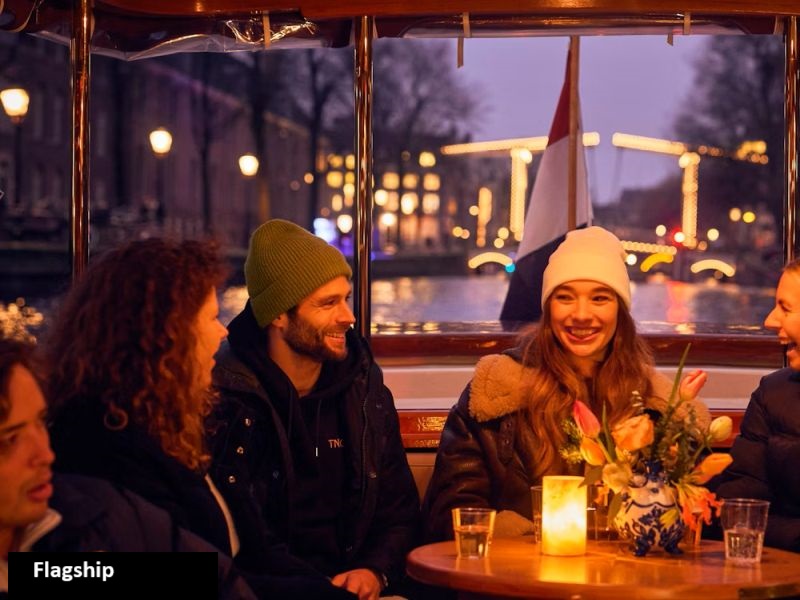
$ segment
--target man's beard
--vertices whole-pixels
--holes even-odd
[[[289,327],[285,330],[284,339],[288,346],[296,353],[310,358],[319,362],[323,362],[327,360],[342,361],[346,358],[348,353],[346,344],[342,352],[337,352],[326,345],[325,335],[329,330],[317,329],[297,315],[289,313]]]

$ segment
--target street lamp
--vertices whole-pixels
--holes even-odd
[[[0,102],[2,103],[3,109],[10,119],[14,126],[14,195],[16,205],[21,207],[22,201],[22,173],[21,168],[22,164],[22,124],[28,111],[29,103],[29,95],[25,89],[20,87],[3,89],[0,93]]]
[[[252,177],[257,174],[259,166],[259,161],[253,154],[244,154],[238,158],[238,163],[241,173],[246,177]]]
[[[157,158],[156,181],[157,213],[156,211],[158,222],[163,223],[165,215],[165,206],[164,159],[171,149],[172,143],[172,136],[169,131],[161,126],[149,133],[149,139],[152,150]]]
[[[259,161],[257,157],[252,154],[247,153],[239,157],[238,162],[239,169],[243,176],[249,179],[254,177],[258,173],[259,165]],[[251,203],[248,201],[245,213],[245,228],[244,241],[246,246],[251,230]]]

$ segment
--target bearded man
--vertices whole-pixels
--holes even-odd
[[[231,508],[237,523],[263,524],[287,544],[291,553],[311,563],[334,583],[360,596],[360,600],[373,600],[398,584],[404,576],[405,555],[415,545],[419,516],[419,499],[400,438],[398,418],[392,397],[366,343],[352,328],[355,319],[349,305],[352,272],[343,255],[334,247],[291,222],[275,219],[262,224],[252,235],[244,270],[249,299],[243,311],[230,322],[228,339],[220,351],[213,379],[221,397],[213,441],[212,475]]]

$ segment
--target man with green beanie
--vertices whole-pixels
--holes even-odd
[[[333,579],[333,583],[370,600],[403,579],[406,553],[415,545],[419,515],[419,500],[400,437],[394,401],[364,339],[352,329],[355,320],[349,305],[352,271],[339,250],[291,222],[275,219],[262,224],[252,235],[244,270],[249,299],[243,311],[230,323],[228,340],[221,349],[213,376],[221,397],[213,446],[212,476],[229,504],[236,523],[252,532],[272,531],[288,545],[290,551]]]

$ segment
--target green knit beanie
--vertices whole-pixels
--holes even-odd
[[[273,219],[263,224],[252,234],[244,269],[246,284],[253,312],[260,327],[266,327],[277,317],[292,308],[319,287],[339,276],[352,277],[352,270],[340,251],[323,240],[291,222],[279,219]]]

